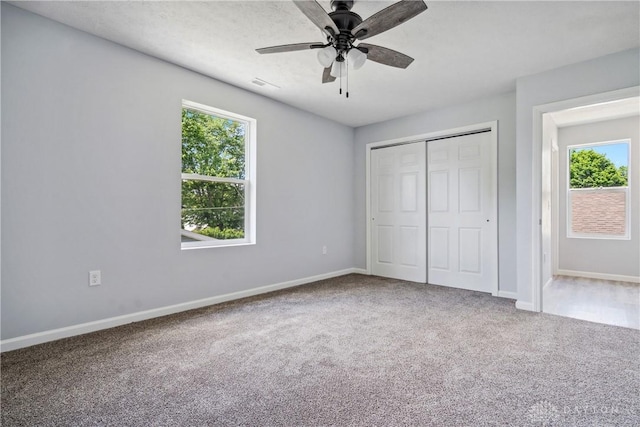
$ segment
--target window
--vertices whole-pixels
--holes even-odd
[[[182,180],[181,243],[182,249],[200,247],[225,246],[255,243],[255,149],[256,121],[250,118],[212,108],[201,104],[183,100],[182,109]]]
[[[629,169],[629,140],[624,140],[572,146],[568,146],[568,193],[567,238],[590,238],[629,239],[630,233]]]

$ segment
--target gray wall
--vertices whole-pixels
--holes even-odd
[[[355,265],[353,241],[354,216],[353,129],[253,94],[89,35],[2,3],[2,258],[1,339],[5,339],[106,318],[350,268]],[[180,111],[183,98],[258,119],[257,245],[251,246],[180,251]],[[88,270],[101,269],[103,286],[88,288]],[[321,245],[328,245],[328,255],[321,256]]]
[[[498,120],[498,171],[499,259],[499,275],[500,291],[516,293],[515,250],[515,210],[515,93],[509,93],[469,103],[450,107],[435,111],[430,111],[384,122],[357,128],[355,133],[356,227],[355,231],[356,267],[366,268],[366,211],[365,196],[366,178],[365,167],[366,163],[365,148],[368,143],[407,137],[480,123]]]
[[[560,128],[558,132],[559,160],[559,269],[591,273],[599,273],[640,277],[640,202],[639,198],[640,168],[640,118],[637,116],[583,125],[572,126]],[[631,139],[630,146],[630,159],[629,170],[631,219],[629,224],[631,240],[567,238],[566,222],[567,154],[567,147],[573,145],[627,139]]]
[[[533,110],[535,106],[637,86],[640,84],[640,49],[632,49],[625,51],[518,79],[516,83],[517,141],[516,155],[517,211],[517,277],[519,306],[526,307],[533,303],[534,282],[533,257],[534,238],[539,237],[538,218],[539,206],[534,206],[534,191],[539,191],[539,186],[533,181],[540,182],[540,170],[533,171],[534,157],[541,157],[541,147],[533,147]]]

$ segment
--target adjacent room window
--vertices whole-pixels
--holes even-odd
[[[568,146],[568,162],[567,223],[567,237],[574,238],[630,239],[630,205],[629,176],[630,140],[608,142]]]
[[[255,164],[256,120],[193,102],[183,100],[182,109],[182,185],[181,236],[182,248],[225,246],[255,243]]]

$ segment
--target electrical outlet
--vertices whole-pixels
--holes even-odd
[[[326,255],[327,253],[327,246],[322,246],[322,255]]]
[[[89,271],[89,286],[96,286],[101,285],[101,271],[99,270]]]

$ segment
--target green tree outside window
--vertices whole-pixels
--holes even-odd
[[[239,122],[189,109],[183,107],[182,114],[182,174],[195,174],[205,177],[245,179],[245,142],[246,124]],[[244,238],[245,210],[245,189],[243,183],[219,182],[212,180],[182,179],[182,206],[181,227],[193,232],[217,239],[237,239]]]
[[[607,156],[592,149],[570,149],[570,188],[588,188],[611,187],[619,187],[628,185],[628,173],[627,166],[623,166],[617,167]]]

